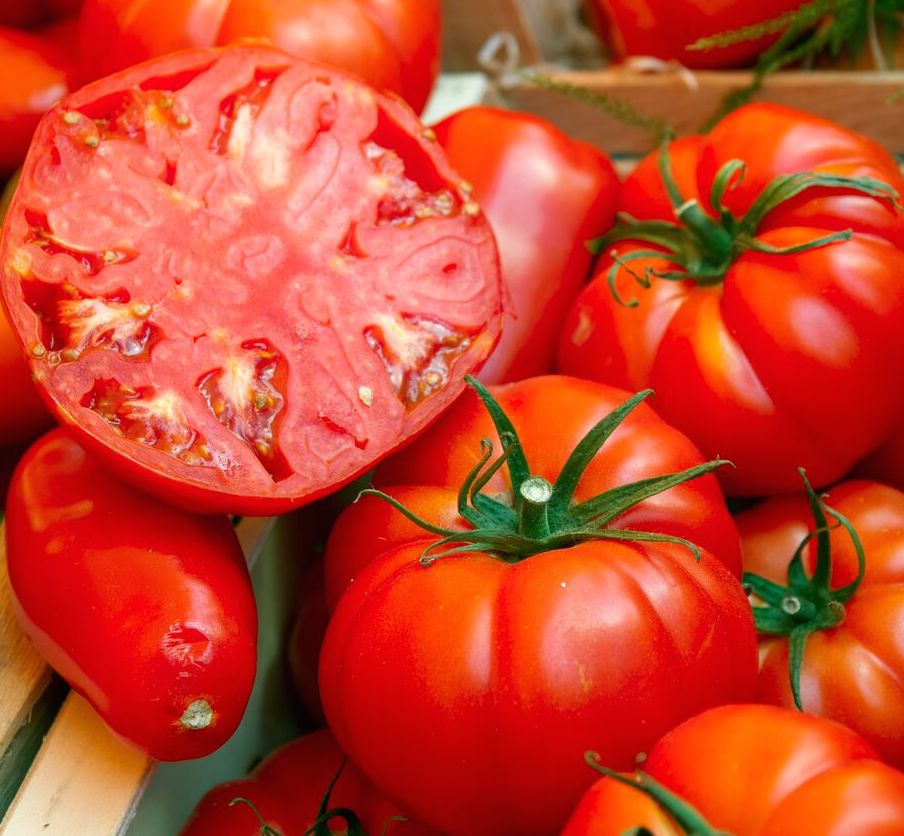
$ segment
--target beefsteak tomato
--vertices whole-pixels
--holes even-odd
[[[0,254],[4,303],[29,356],[32,373],[62,420],[79,428],[83,440],[124,476],[192,510],[266,514],[286,511],[351,480],[435,418],[462,391],[464,375],[482,364],[498,337],[501,318],[498,258],[491,230],[436,143],[403,102],[376,93],[350,77],[300,61],[269,47],[249,46],[184,52],[142,65],[82,89],[51,110],[38,131],[5,222]]]
[[[796,467],[803,466],[819,487],[841,478],[859,458],[880,444],[902,420],[904,388],[887,383],[904,377],[904,215],[896,198],[904,192],[904,181],[893,158],[871,140],[824,119],[773,104],[756,104],[734,111],[704,137],[687,138],[645,159],[623,186],[620,209],[626,222],[599,242],[607,256],[569,314],[560,345],[559,368],[564,372],[630,388],[650,386],[657,391],[656,408],[664,418],[689,436],[708,457],[724,456],[737,466],[719,473],[729,494],[756,496],[797,490]]]
[[[590,780],[580,756],[588,746],[599,746],[610,762],[625,767],[670,727],[706,707],[749,698],[757,665],[750,608],[737,580],[711,551],[690,549],[682,534],[698,542],[728,542],[728,561],[735,541],[718,489],[693,447],[634,397],[598,384],[562,378],[537,378],[497,389],[498,403],[484,390],[466,396],[387,469],[417,483],[449,486],[451,474],[464,474],[458,508],[468,527],[447,529],[424,520],[435,536],[393,547],[378,529],[360,534],[367,566],[353,574],[332,615],[320,656],[320,689],[327,720],[341,746],[374,783],[433,827],[452,834],[552,833],[559,829]],[[381,716],[374,718],[373,694],[380,694]],[[501,444],[503,456],[491,462],[492,444]],[[346,512],[354,520],[361,502]],[[339,560],[359,560],[345,551]]]
[[[328,730],[320,730],[286,743],[263,760],[247,778],[224,783],[212,789],[204,796],[181,832],[181,836],[254,836],[273,831],[280,836],[299,836],[338,833],[335,827],[341,823],[342,816],[330,817],[328,825],[321,817],[321,805],[329,792],[327,809],[351,811],[366,834],[388,833],[392,836],[427,836],[435,831],[403,815],[401,810],[374,787],[345,757]],[[354,832],[346,819],[348,833]]]
[[[113,730],[157,759],[177,760],[206,756],[229,739],[242,717],[255,676],[257,615],[250,581],[238,540],[227,518],[193,516],[143,494],[110,475],[63,431],[57,429],[39,439],[25,454],[13,476],[7,500],[5,526],[10,587],[19,624],[44,658],[90,703]]]
[[[762,634],[757,699],[765,702],[797,707],[846,724],[870,742],[886,761],[899,768],[904,767],[904,703],[901,683],[904,679],[904,494],[890,487],[868,481],[847,481],[832,487],[824,501],[813,494],[773,498],[736,516],[741,533],[746,583],[762,601],[754,610]]]
[[[486,383],[502,383],[552,372],[557,340],[564,318],[590,271],[592,256],[584,243],[606,232],[614,224],[619,185],[618,177],[609,158],[595,146],[568,137],[548,121],[530,114],[488,107],[469,107],[432,126],[453,167],[474,187],[474,195],[491,223],[499,248],[506,299],[503,335],[479,377]]]
[[[439,0],[166,0],[149,4],[143,0],[86,0],[82,8],[80,41],[83,63],[93,79],[179,49],[225,45],[247,38],[265,39],[282,50],[311,62],[327,64],[357,75],[377,89],[395,91],[417,111],[423,109],[439,69],[441,22]]]
[[[650,751],[635,782],[649,786],[648,776],[684,802],[671,808],[678,814],[671,817],[646,794],[610,777],[602,778],[583,797],[561,835],[568,836],[622,836],[644,826],[651,836],[674,836],[689,833],[705,836],[785,836],[891,836],[904,831],[904,774],[876,760],[875,752],[858,734],[835,722],[773,706],[733,705],[715,708],[693,718],[665,735]]]
[[[798,9],[805,0],[757,0],[756,4],[741,0],[723,0],[715,4],[710,0],[588,0],[590,15],[614,59],[620,61],[632,56],[652,56],[665,60],[676,60],[688,68],[703,69],[739,67],[753,62],[777,36],[754,39],[708,50],[689,49],[696,41],[773,19]]]

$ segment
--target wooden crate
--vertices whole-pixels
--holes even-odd
[[[155,768],[155,762],[126,744],[108,730],[85,700],[67,688],[39,657],[19,629],[13,613],[6,568],[5,540],[0,522],[0,836],[74,836],[109,836],[125,833],[142,792]],[[245,518],[237,529],[246,558],[253,564],[265,541],[273,520]]]

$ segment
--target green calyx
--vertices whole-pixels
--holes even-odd
[[[488,438],[481,441],[482,455],[458,492],[458,514],[471,526],[471,530],[457,531],[436,526],[418,517],[390,496],[378,490],[368,489],[360,493],[374,495],[390,503],[415,524],[440,538],[424,550],[420,561],[426,566],[440,557],[460,552],[481,551],[492,552],[501,559],[514,562],[539,553],[568,547],[591,540],[650,541],[677,543],[687,548],[699,560],[700,553],[696,546],[683,538],[657,533],[607,527],[612,521],[643,500],[728,464],[725,460],[713,461],[676,473],[653,477],[615,488],[580,503],[575,502],[574,493],[583,474],[602,446],[633,409],[653,392],[646,390],[634,395],[595,425],[577,445],[554,484],[539,476],[532,475],[516,430],[498,403],[482,384],[468,376],[465,380],[476,392],[491,416],[502,445],[502,453],[494,458],[494,446]],[[485,495],[482,490],[504,465],[508,469],[512,491],[511,505]]]
[[[738,218],[724,206],[724,196],[744,179],[745,165],[739,160],[730,160],[717,172],[711,188],[710,201],[716,215],[708,214],[696,199],[685,200],[672,175],[668,143],[664,143],[659,156],[659,172],[673,208],[675,220],[638,220],[624,213],[619,216],[620,223],[608,233],[592,243],[591,248],[596,253],[606,252],[614,261],[606,276],[611,290],[617,301],[630,307],[638,305],[636,298],[623,302],[616,289],[616,278],[620,269],[626,269],[642,287],[649,287],[653,278],[682,281],[691,280],[702,286],[716,285],[722,282],[730,267],[744,252],[752,251],[774,255],[791,255],[851,239],[852,230],[837,231],[787,248],[773,247],[755,238],[760,226],[767,215],[777,207],[811,188],[841,189],[898,204],[898,193],[889,185],[873,178],[844,176],[809,172],[780,175],[764,188],[745,215]],[[631,263],[652,258],[664,259],[675,265],[676,269],[659,271],[647,266],[642,273],[635,271]],[[646,242],[656,249],[635,249],[621,256],[615,245],[626,240]]]
[[[630,777],[602,765],[599,754],[589,750],[584,756],[585,762],[595,770],[605,776],[635,789],[652,799],[656,804],[670,816],[686,836],[732,836],[727,832],[718,830],[708,823],[698,810],[649,775],[640,771]],[[621,836],[654,836],[646,827],[638,826],[625,831]]]
[[[764,634],[789,637],[789,674],[792,693],[796,707],[803,712],[800,689],[800,677],[806,641],[812,633],[837,627],[845,618],[845,605],[855,595],[864,577],[866,566],[864,550],[856,531],[848,519],[826,505],[813,489],[801,467],[799,471],[805,485],[815,526],[798,546],[788,567],[787,585],[783,586],[751,573],[744,573],[743,584],[748,591],[762,600],[764,604],[752,606],[757,630]],[[845,529],[855,549],[858,561],[858,574],[854,581],[837,589],[831,588],[831,553],[830,530],[839,526]],[[817,548],[817,561],[812,577],[807,575],[803,561],[804,550],[815,537]],[[834,525],[829,525],[829,516],[836,521]]]

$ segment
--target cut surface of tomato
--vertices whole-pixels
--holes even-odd
[[[49,395],[61,420],[79,427],[88,443],[126,476],[192,510],[278,513],[325,493],[362,472],[439,414],[461,389],[463,376],[481,365],[498,337],[500,317],[499,262],[490,228],[433,139],[404,104],[343,75],[259,45],[185,52],[146,63],[82,89],[56,106],[41,123],[6,220],[2,246],[3,296],[14,327],[30,354],[33,376]]]

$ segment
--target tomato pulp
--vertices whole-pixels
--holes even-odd
[[[55,107],[41,124],[7,216],[1,249],[4,301],[15,329],[29,352],[32,373],[62,420],[79,428],[85,441],[129,478],[195,510],[277,514],[322,494],[365,470],[438,415],[461,390],[463,376],[482,364],[498,337],[501,316],[498,256],[489,226],[429,132],[400,100],[378,94],[355,80],[263,46],[185,52],[145,64],[84,88]]]

